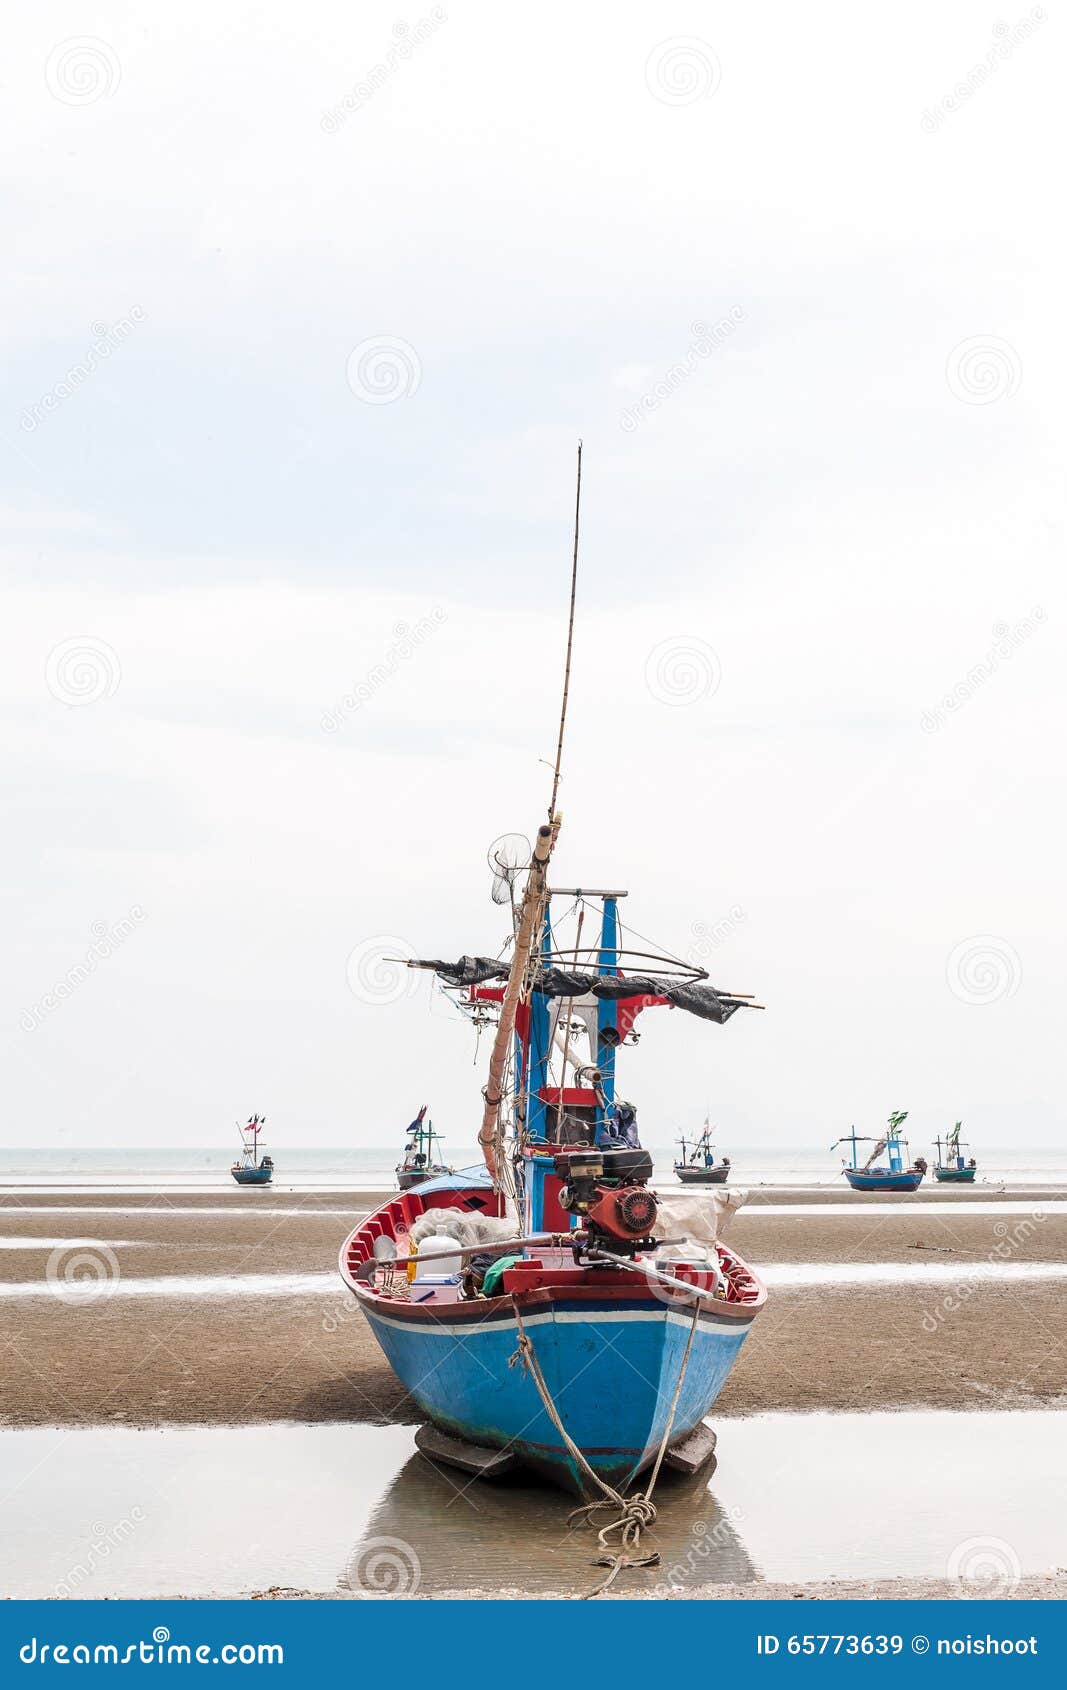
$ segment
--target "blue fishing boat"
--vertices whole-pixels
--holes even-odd
[[[852,1189],[863,1192],[913,1192],[917,1190],[927,1169],[926,1161],[920,1157],[909,1164],[908,1144],[899,1130],[907,1116],[906,1111],[892,1113],[885,1133],[877,1139],[858,1137],[853,1125],[851,1133],[831,1146],[831,1151],[843,1143],[851,1147],[851,1162],[844,1161],[842,1171]],[[859,1148],[860,1144],[873,1144],[874,1148],[861,1166]],[[888,1156],[887,1165],[878,1164],[878,1158],[884,1153]]]
[[[574,571],[563,702],[548,819],[512,875],[510,960],[481,955],[406,962],[429,972],[476,1025],[495,1024],[479,1141],[485,1169],[442,1176],[394,1196],[350,1233],[340,1251],[340,1271],[391,1365],[427,1419],[416,1442],[432,1458],[490,1478],[519,1465],[619,1516],[600,1535],[616,1531],[627,1548],[656,1514],[650,1495],[662,1463],[692,1473],[710,1457],[715,1439],[705,1421],[767,1296],[756,1274],[722,1239],[722,1220],[739,1201],[733,1193],[652,1190],[653,1159],[640,1142],[635,1105],[617,1094],[616,1056],[638,1042],[633,1023],[645,1010],[669,1006],[722,1026],[740,1009],[760,1009],[747,995],[716,990],[703,969],[630,945],[619,911],[625,890],[550,885],[549,868],[561,825],[557,802],[573,629]],[[649,1467],[652,1474],[639,1498],[625,1495],[628,1484]]]
[[[674,1165],[674,1174],[683,1185],[712,1185],[725,1184],[729,1177],[731,1162],[729,1157],[722,1156],[716,1161],[712,1140],[714,1130],[710,1122],[710,1116],[706,1116],[702,1132],[694,1141],[688,1142],[684,1137],[679,1140],[681,1155]]]
[[[396,1170],[399,1189],[405,1190],[435,1176],[452,1173],[453,1169],[440,1160],[436,1147],[443,1142],[440,1135],[434,1131],[432,1121],[426,1122],[427,1105],[423,1105],[406,1132],[404,1152]]]
[[[261,1155],[260,1136],[266,1119],[257,1114],[252,1116],[243,1128],[239,1127],[242,1147],[242,1154],[231,1166],[231,1176],[241,1186],[265,1186],[271,1184],[274,1168],[272,1157]]]
[[[943,1142],[940,1137],[935,1140],[937,1157],[934,1167],[935,1180],[942,1183],[963,1184],[973,1184],[976,1176],[977,1164],[975,1158],[964,1159],[966,1144],[961,1139],[962,1122],[958,1120]]]

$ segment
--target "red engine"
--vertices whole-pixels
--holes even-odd
[[[559,1197],[560,1207],[580,1217],[593,1240],[598,1235],[616,1249],[620,1245],[632,1252],[641,1244],[651,1241],[658,1213],[657,1199],[647,1184],[653,1173],[652,1156],[644,1150],[583,1150],[569,1152],[556,1158],[555,1169],[563,1184]]]

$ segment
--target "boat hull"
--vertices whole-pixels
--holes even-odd
[[[273,1169],[253,1168],[232,1168],[231,1173],[233,1178],[238,1185],[263,1186],[271,1183],[273,1173]]]
[[[665,1431],[692,1324],[692,1310],[646,1298],[604,1297],[577,1301],[561,1295],[523,1311],[523,1324],[563,1424],[594,1470],[620,1489],[656,1457]],[[423,1322],[393,1316],[360,1300],[385,1357],[425,1415],[443,1431],[466,1442],[511,1451],[525,1467],[580,1496],[585,1491],[582,1476],[543,1403],[533,1379],[518,1361],[519,1325],[510,1299],[495,1299],[502,1307],[475,1320],[449,1321],[440,1314]],[[700,1313],[670,1435],[672,1445],[689,1436],[715,1402],[736,1359],[751,1320]]]
[[[452,1172],[452,1170],[441,1166],[410,1170],[396,1169],[399,1190],[410,1190],[430,1179],[437,1178]]]
[[[899,1173],[887,1171],[883,1172],[854,1170],[845,1168],[844,1174],[852,1189],[863,1192],[915,1192],[922,1182],[923,1174],[916,1170],[903,1170]]]
[[[976,1169],[966,1167],[962,1169],[948,1168],[934,1168],[936,1181],[943,1183],[964,1184],[974,1184]]]
[[[730,1168],[720,1165],[706,1168],[675,1164],[674,1172],[683,1184],[704,1186],[723,1184],[727,1182]]]

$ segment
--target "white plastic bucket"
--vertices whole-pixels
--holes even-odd
[[[443,1234],[431,1234],[419,1243],[416,1267],[416,1281],[431,1279],[439,1281],[460,1273],[463,1258],[457,1253],[458,1247],[455,1239]]]

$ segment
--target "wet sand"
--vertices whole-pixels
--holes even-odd
[[[958,1582],[931,1578],[905,1578],[860,1581],[828,1579],[810,1582],[723,1584],[706,1584],[683,1590],[646,1589],[633,1584],[601,1594],[596,1600],[760,1601],[765,1600],[960,1600],[961,1591]],[[1044,1577],[1025,1578],[1009,1590],[996,1589],[997,1600],[1067,1600],[1067,1574],[1051,1574]],[[529,1600],[531,1593],[524,1587],[459,1589],[433,1592],[432,1600]],[[292,1587],[274,1587],[250,1593],[253,1600],[301,1600],[322,1594]],[[575,1600],[573,1587],[538,1593],[538,1600]],[[997,1636],[1014,1636],[1012,1626],[1005,1624],[993,1629]],[[327,1599],[355,1599],[351,1593],[339,1592]],[[408,1600],[424,1599],[417,1593],[393,1599]],[[971,1598],[981,1597],[980,1590],[968,1591]],[[972,1631],[987,1629],[975,1622]]]
[[[391,1372],[335,1272],[338,1249],[355,1217],[379,1201],[374,1194],[237,1193],[158,1201],[158,1213],[129,1214],[121,1197],[49,1195],[0,1200],[0,1234],[22,1241],[70,1236],[100,1240],[101,1296],[87,1303],[48,1296],[0,1299],[0,1344],[5,1362],[0,1390],[0,1423],[15,1425],[115,1422],[137,1425],[342,1420],[415,1422],[419,1415]],[[780,1210],[795,1193],[763,1192],[734,1220],[730,1241],[752,1264],[799,1264],[936,1264],[942,1282],[774,1288],[715,1409],[718,1417],[785,1409],[1038,1407],[1067,1402],[1067,1302],[1061,1284],[1006,1278],[967,1283],[969,1264],[997,1273],[999,1264],[1067,1263],[1067,1214],[1051,1213],[968,1215],[966,1192],[955,1197],[951,1214],[924,1214],[921,1196],[889,1214],[866,1214],[857,1198],[844,1213],[838,1192],[827,1195],[834,1215],[760,1214],[761,1200]],[[109,1281],[194,1275],[226,1282],[224,1295],[108,1296]],[[242,1275],[321,1273],[323,1293],[271,1297],[240,1289]],[[0,1251],[0,1281],[42,1283],[51,1251],[43,1246]]]
[[[0,1271],[0,1425],[10,1427],[195,1427],[341,1423],[401,1427],[417,1424],[421,1414],[398,1384],[336,1272],[337,1251],[353,1224],[382,1197],[369,1192],[229,1192],[210,1193],[41,1192],[0,1195]],[[877,1208],[848,1192],[760,1188],[734,1220],[729,1241],[752,1265],[839,1264],[844,1275],[857,1264],[934,1264],[947,1277],[935,1283],[775,1287],[713,1412],[717,1423],[765,1413],[896,1409],[1035,1410],[1067,1406],[1067,1303],[1062,1284],[996,1276],[1002,1266],[1017,1274],[1028,1264],[1067,1264],[1067,1191],[977,1188],[972,1193],[932,1190]],[[960,1595],[958,1585],[922,1578],[764,1583],[754,1576],[670,1593],[682,1599]],[[78,1239],[49,1270],[61,1279],[67,1259],[87,1252],[101,1276],[94,1301],[69,1301],[49,1293],[44,1279],[59,1239]],[[262,1274],[321,1275],[314,1293],[266,1297],[253,1286]],[[1028,1577],[1003,1595],[1064,1598],[1067,1576],[1053,1567],[1046,1578]],[[165,1294],[165,1281],[189,1274],[218,1295]],[[112,1295],[110,1287],[150,1279],[164,1295]],[[308,1593],[281,1583],[255,1593],[269,1599]],[[631,1576],[615,1596],[656,1595]],[[41,1294],[4,1296],[4,1284],[41,1288]],[[437,1588],[434,1596],[509,1593]],[[988,1276],[970,1283],[967,1269],[977,1265]],[[574,1582],[563,1580],[557,1594],[574,1596]],[[585,1584],[585,1554],[576,1563]]]

